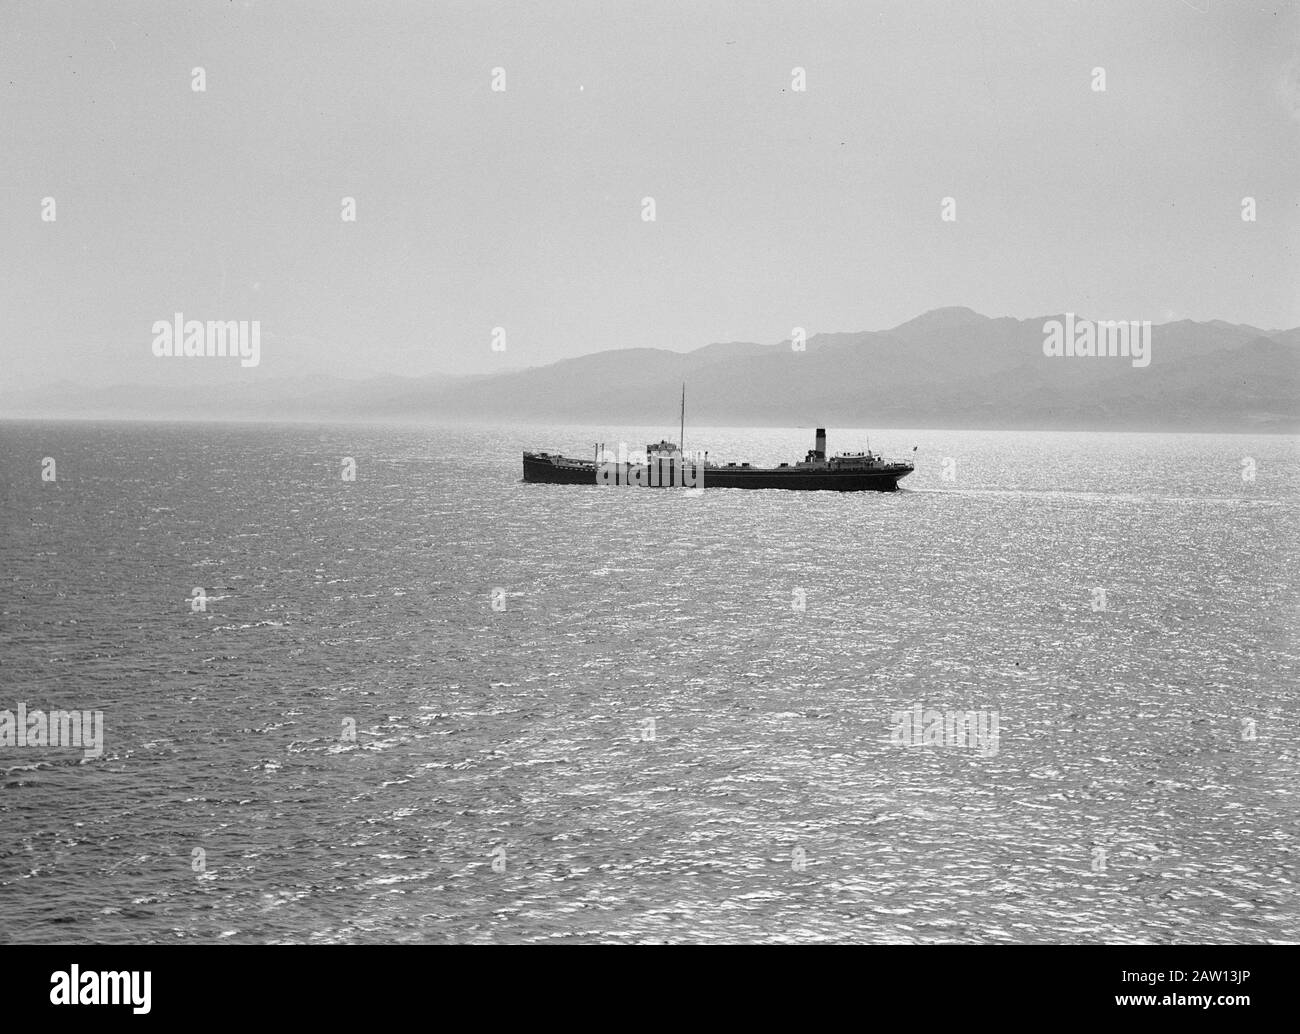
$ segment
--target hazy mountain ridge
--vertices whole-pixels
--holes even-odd
[[[688,382],[688,421],[699,424],[1151,430],[1295,432],[1300,429],[1300,329],[1266,332],[1250,325],[1180,321],[1152,327],[1151,365],[1138,369],[1125,357],[1045,357],[1043,324],[1061,314],[1022,320],[986,317],[963,307],[933,310],[890,330],[818,334],[808,339],[805,351],[793,351],[790,341],[769,345],[739,342],[710,344],[688,353],[642,348],[603,351],[543,366],[470,377],[268,380],[162,388],[138,386],[85,389],[65,386],[0,394],[0,415],[12,417],[63,416],[146,419],[451,419],[496,422],[590,422],[616,426],[675,423],[682,380]]]

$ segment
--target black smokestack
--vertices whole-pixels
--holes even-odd
[[[818,454],[824,458],[826,454],[826,432],[824,428],[817,428],[816,433],[816,440],[815,449]]]

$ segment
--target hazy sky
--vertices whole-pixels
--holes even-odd
[[[1295,6],[1184,0],[1098,2],[609,2],[20,3],[0,2],[0,389],[65,378],[97,383],[241,374],[236,361],[170,363],[151,355],[152,324],[181,310],[187,318],[262,321],[262,362],[255,375],[487,372],[627,345],[686,349],[724,340],[782,341],[796,324],[814,332],[882,328],[944,304],[1021,317],[1069,310],[1112,319],[1222,319],[1273,328],[1300,325],[1300,21]],[[506,327],[507,351],[491,351],[492,327]],[[342,197],[356,198],[357,222],[341,220]],[[42,198],[56,198],[56,222],[41,221]],[[1244,196],[1256,198],[1257,222],[1241,220]],[[940,219],[942,198],[956,199],[956,222]],[[794,67],[806,69],[806,92],[791,89]],[[644,196],[655,198],[656,222],[642,221]],[[193,67],[205,69],[206,93],[192,90]],[[495,67],[506,69],[506,92],[491,90]],[[1097,66],[1105,69],[1105,92],[1092,89]]]

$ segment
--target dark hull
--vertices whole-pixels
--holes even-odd
[[[773,489],[815,491],[896,491],[899,480],[914,470],[910,465],[899,464],[875,471],[838,471],[760,468],[706,468],[701,477],[705,488]],[[523,481],[537,483],[597,485],[595,464],[589,463],[580,467],[557,466],[547,461],[525,456],[523,462]]]
[[[755,469],[746,471],[718,470],[707,470],[704,475],[704,488],[776,489],[815,491],[896,491],[900,479],[913,471],[909,466],[900,470],[880,471],[814,471]]]
[[[596,473],[594,463],[589,463],[580,468],[557,466],[545,460],[539,460],[526,456],[523,460],[523,479],[527,482],[592,485],[596,485]]]

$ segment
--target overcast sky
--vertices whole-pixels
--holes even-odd
[[[1300,325],[1300,23],[1295,6],[1189,0],[1100,2],[611,2],[19,3],[3,0],[0,24],[0,389],[63,379],[117,383],[196,374],[197,363],[169,364],[149,352],[155,319],[261,320],[263,376],[461,373],[534,365],[605,348],[647,346],[684,350],[724,340],[782,341],[797,324],[812,332],[887,328],[940,305],[1024,317],[1069,310],[1109,319],[1222,319],[1270,328]],[[357,221],[341,220],[342,197],[356,198]],[[506,327],[506,351],[491,351],[493,327]],[[42,221],[42,198],[56,198],[56,222]],[[1256,198],[1257,222],[1240,218],[1245,196]],[[941,220],[943,198],[955,198],[956,222]],[[205,69],[206,93],[191,89],[194,67]],[[806,91],[792,90],[793,68],[806,69]],[[506,91],[491,90],[495,67],[505,68]],[[645,196],[655,198],[655,222],[642,220]],[[1105,68],[1105,92],[1093,90],[1095,67]]]

